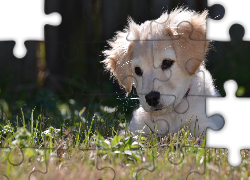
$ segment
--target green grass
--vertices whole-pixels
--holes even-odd
[[[227,162],[227,149],[211,149],[205,148],[206,136],[196,137],[189,132],[188,124],[181,130],[178,133],[170,134],[166,137],[160,138],[156,136],[157,126],[152,132],[150,136],[144,137],[142,131],[138,131],[138,135],[134,136],[128,133],[126,126],[127,121],[123,113],[114,110],[110,111],[106,108],[102,108],[97,112],[91,112],[86,107],[81,108],[75,113],[74,109],[70,110],[67,106],[62,104],[59,109],[62,113],[58,116],[54,116],[49,112],[42,108],[27,109],[24,102],[17,102],[17,115],[7,111],[1,104],[0,145],[0,178],[20,179],[114,179],[157,179],[187,179],[203,179],[247,179],[250,174],[249,165],[250,159],[248,150],[242,150],[243,163],[237,168],[230,167]],[[124,130],[126,135],[119,135],[119,130]],[[59,126],[53,125],[55,121],[61,122]],[[202,140],[202,144],[197,144],[198,140]],[[193,173],[197,171],[204,175]],[[68,109],[68,111],[64,112],[63,108]]]

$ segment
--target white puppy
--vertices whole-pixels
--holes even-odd
[[[196,135],[200,134],[208,127],[217,130],[223,127],[224,123],[222,118],[215,116],[208,118],[205,111],[205,100],[206,96],[217,96],[218,94],[213,84],[213,80],[210,73],[205,68],[205,56],[208,50],[209,43],[206,39],[206,24],[207,10],[200,14],[183,8],[178,8],[169,13],[162,14],[160,18],[154,21],[147,21],[140,25],[137,24],[129,17],[128,27],[122,32],[118,32],[114,39],[108,43],[112,48],[103,52],[106,57],[104,61],[106,69],[110,71],[112,76],[116,78],[121,86],[126,90],[127,94],[130,93],[133,84],[135,85],[140,102],[140,107],[133,112],[133,117],[129,127],[132,132],[136,134],[136,130],[142,130],[145,125],[148,125],[144,129],[145,135],[150,134],[150,129],[153,131],[157,121],[158,135],[165,135],[179,130],[185,125],[186,121],[191,119],[189,126],[191,131],[193,131],[196,123]]]

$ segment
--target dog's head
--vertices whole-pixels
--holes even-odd
[[[106,69],[110,71],[112,76],[116,77],[120,85],[126,90],[127,94],[131,91],[133,83],[135,85],[141,104],[145,111],[158,111],[171,109],[181,102],[190,85],[192,75],[196,72],[201,64],[208,49],[209,43],[206,39],[206,24],[207,10],[200,14],[183,8],[179,8],[169,13],[164,13],[160,18],[155,21],[147,21],[140,25],[136,24],[133,20],[129,18],[128,27],[122,32],[118,32],[113,41],[109,41],[111,49],[103,52],[106,57],[104,61]]]

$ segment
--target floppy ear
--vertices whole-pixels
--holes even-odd
[[[185,21],[181,22],[177,25],[177,28],[172,28],[170,31],[170,35],[173,40],[174,47],[176,54],[178,63],[182,68],[184,70],[190,74],[194,74],[204,59],[209,47],[209,42],[206,38],[206,18],[208,13],[206,10],[202,12],[204,13],[199,14],[192,12],[190,12],[190,17],[189,21]]]
[[[117,35],[115,36],[113,41],[108,41],[108,42],[112,49],[103,51],[104,56],[105,54],[106,60],[102,61],[105,65],[105,69],[109,71],[110,71],[111,75],[112,76],[116,78],[121,86],[126,89],[127,95],[131,92],[132,88],[132,83],[133,79],[131,67],[131,63],[133,52],[133,41],[129,41],[127,40],[128,30],[126,29],[125,28],[124,32],[117,32]]]

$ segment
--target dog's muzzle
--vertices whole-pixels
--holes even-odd
[[[151,92],[145,96],[146,101],[150,107],[151,106],[154,107],[158,105],[160,97],[160,93],[155,91],[153,91]]]

